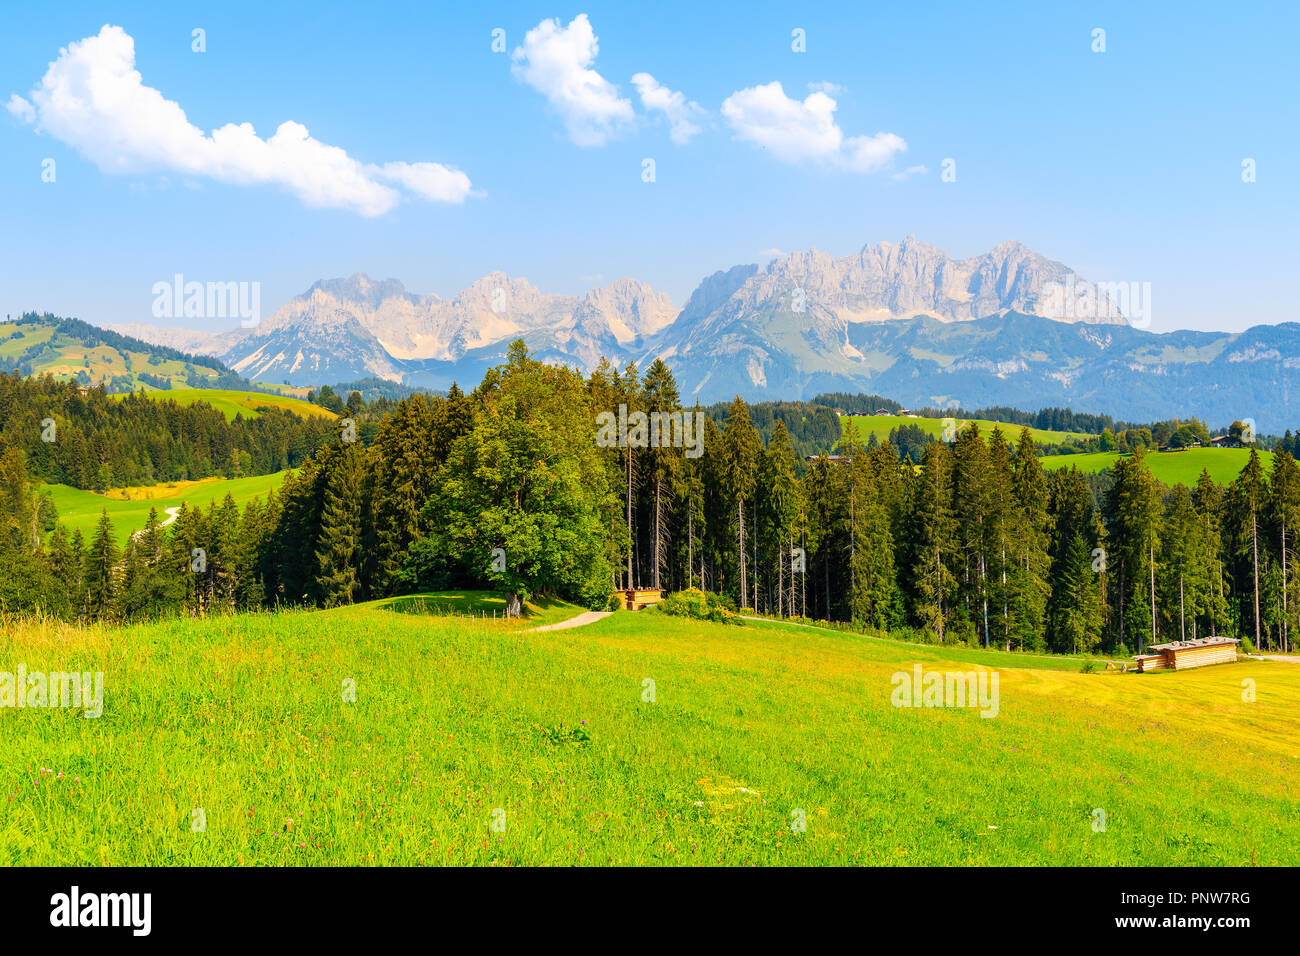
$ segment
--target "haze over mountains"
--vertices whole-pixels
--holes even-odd
[[[932,245],[911,238],[866,246],[856,255],[835,258],[815,250],[790,254],[763,265],[740,265],[705,278],[680,309],[665,295],[628,277],[578,296],[550,295],[519,278],[493,272],[452,298],[411,294],[395,279],[376,281],[362,274],[320,281],[255,327],[214,334],[132,324],[112,328],[147,341],[215,357],[249,379],[316,385],[376,376],[420,387],[472,386],[518,337],[541,359],[592,370],[604,356],[619,365],[663,358],[674,371],[684,401],[713,402],[740,394],[750,400],[807,398],[826,391],[871,391],[915,406],[1064,405],[1135,420],[1195,414],[1215,422],[1246,416],[1283,425],[1300,369],[1300,325],[1259,326],[1240,333],[1180,332],[1157,334],[1132,327],[1102,293],[1097,319],[1065,320],[1050,303],[1052,287],[1089,284],[1072,270],[1011,241],[982,255],[956,261]]]

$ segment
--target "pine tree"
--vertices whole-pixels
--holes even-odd
[[[956,555],[954,544],[958,527],[952,511],[952,456],[945,445],[930,443],[925,448],[919,473],[913,487],[909,539],[911,548],[912,612],[917,624],[935,634],[942,644],[945,640],[945,631],[952,612],[952,598],[957,582],[950,567]]]
[[[724,488],[734,509],[738,567],[739,603],[742,608],[750,607],[747,573],[746,533],[747,529],[746,504],[751,501],[756,485],[756,473],[762,450],[761,442],[744,401],[738,395],[729,406],[722,438],[722,464]]]
[[[371,588],[378,595],[392,595],[398,585],[397,577],[405,554],[413,541],[425,534],[419,514],[432,491],[433,478],[443,459],[435,449],[446,444],[444,436],[435,436],[435,419],[441,419],[439,426],[446,423],[445,399],[414,395],[399,402],[393,414],[381,421],[370,455],[373,465],[368,470],[369,486],[366,537],[370,543],[364,563]]]
[[[1285,653],[1290,651],[1297,611],[1300,607],[1300,571],[1296,559],[1296,537],[1300,529],[1300,469],[1289,451],[1275,451],[1270,484],[1271,488],[1270,515],[1278,562],[1280,566],[1281,596],[1281,649]]]
[[[1113,482],[1107,498],[1107,512],[1112,543],[1119,559],[1121,622],[1124,641],[1141,653],[1148,643],[1156,643],[1155,588],[1155,557],[1159,548],[1159,521],[1163,509],[1159,485],[1145,464],[1143,448],[1139,447],[1130,458],[1119,460],[1113,467]]]
[[[324,498],[316,547],[317,578],[316,585],[322,605],[331,607],[350,604],[357,600],[360,590],[359,576],[361,536],[360,506],[362,499],[362,468],[361,453],[355,444],[347,444],[334,451],[326,460],[326,476]]]
[[[775,613],[782,617],[792,615],[792,601],[788,586],[793,583],[794,573],[792,559],[794,551],[794,532],[801,506],[796,462],[786,426],[781,419],[777,419],[764,459],[763,482],[765,493],[767,526],[766,531],[767,551],[775,560]]]
[[[111,617],[116,595],[116,569],[119,553],[116,543],[112,524],[105,508],[102,512],[86,558],[85,578],[87,583],[88,609],[92,616],[102,618]]]
[[[838,505],[838,489],[832,470],[827,455],[821,454],[804,477],[804,497],[808,519],[808,531],[805,562],[816,576],[813,586],[813,606],[821,620],[832,620],[830,591],[832,554],[836,549],[836,533],[835,522]]]
[[[671,372],[662,360],[656,358],[647,371],[643,381],[642,402],[644,408],[652,417],[652,441],[652,447],[646,451],[648,479],[653,501],[650,530],[651,587],[658,589],[662,587],[662,574],[667,563],[668,514],[676,475],[684,458],[683,452],[671,446],[672,436],[667,433],[671,425],[656,437],[653,432],[659,429],[655,416],[671,413],[682,414],[676,383]]]
[[[995,497],[993,516],[998,535],[997,548],[1005,555],[1000,561],[1003,575],[1005,631],[1005,649],[1046,648],[1045,622],[1051,587],[1049,580],[1051,564],[1051,521],[1048,511],[1050,497],[1035,443],[1028,429],[1023,427],[1017,442],[1015,457],[1008,475],[1000,432],[995,428],[990,457],[995,487],[1010,486],[1009,500],[1004,504]],[[1091,588],[1075,589],[1076,596],[1093,602]],[[1090,610],[1079,619],[1091,627],[1095,619]]]
[[[1228,498],[1228,509],[1231,517],[1235,556],[1246,568],[1251,587],[1247,601],[1249,616],[1253,623],[1254,647],[1260,648],[1263,635],[1260,604],[1261,558],[1267,558],[1266,553],[1262,555],[1260,542],[1261,522],[1269,497],[1267,484],[1257,449],[1252,447],[1247,465],[1229,487]]]
[[[615,495],[603,504],[602,520],[609,533],[606,537],[606,559],[611,569],[611,590],[630,585],[621,576],[629,558],[631,531],[625,502]],[[587,382],[587,391],[592,408],[598,413],[618,414],[622,388],[617,371],[607,358],[603,358]],[[617,441],[604,447],[598,445],[606,473],[606,484],[612,488],[623,487],[627,477],[623,448]]]
[[[1179,483],[1171,492],[1166,507],[1160,567],[1161,618],[1170,634],[1176,634],[1179,641],[1197,636],[1197,621],[1203,609],[1202,598],[1208,593],[1213,570],[1213,559],[1205,533],[1205,527],[1196,511],[1191,492]]]
[[[1224,489],[1212,479],[1207,470],[1203,469],[1192,494],[1194,506],[1202,525],[1204,538],[1211,563],[1207,593],[1203,596],[1204,632],[1207,636],[1223,634],[1229,625],[1228,605],[1225,591],[1222,524],[1224,501]]]
[[[639,435],[631,422],[636,413],[645,413],[640,406],[642,386],[635,363],[629,362],[621,376],[616,369],[613,376],[614,393],[618,399],[620,427],[619,446],[622,450],[625,513],[624,518],[627,532],[626,547],[626,578],[624,584],[625,589],[635,589],[637,585],[634,569],[636,557],[637,526],[635,522],[633,503],[639,477],[639,449],[644,447],[648,440],[648,434]]]
[[[976,423],[972,423],[958,433],[953,444],[953,508],[956,518],[961,564],[961,588],[964,615],[974,623],[984,646],[988,646],[990,634],[988,608],[989,603],[988,572],[994,489],[989,465],[988,448],[980,434]]]
[[[685,579],[687,587],[703,586],[696,562],[703,556],[700,538],[704,520],[705,487],[704,480],[706,459],[702,456],[695,458],[684,457],[674,476],[674,496],[679,505],[678,511],[681,530],[679,537],[679,559],[685,566]],[[707,438],[707,425],[706,432],[702,438]],[[709,446],[705,444],[705,454]]]

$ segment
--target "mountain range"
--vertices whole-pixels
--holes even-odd
[[[740,395],[750,400],[807,398],[829,391],[872,391],[913,406],[1013,406],[1028,409],[1057,405],[1134,420],[1196,415],[1216,425],[1251,416],[1262,429],[1291,427],[1290,394],[1300,387],[1300,324],[1260,325],[1239,333],[1178,331],[1158,334],[1133,326],[1101,290],[1095,319],[1065,319],[1052,296],[1063,288],[1094,288],[1072,270],[1013,241],[974,257],[958,260],[911,236],[901,242],[868,245],[855,255],[836,258],[815,250],[784,255],[764,265],[740,265],[704,278],[681,309],[645,283],[623,278],[578,297],[543,293],[525,280],[493,272],[452,298],[410,294],[398,280],[375,281],[361,274],[318,282],[258,325],[215,334],[142,325],[111,326],[115,331],[161,345],[216,358],[249,379],[309,386],[373,376],[429,388],[476,384],[485,369],[500,362],[509,342],[522,337],[537,357],[591,371],[604,356],[619,365],[662,358],[674,371],[683,400],[708,403]]]

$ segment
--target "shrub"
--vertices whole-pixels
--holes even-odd
[[[670,594],[658,604],[659,610],[670,615],[727,624],[743,624],[742,620],[737,616],[734,602],[728,597],[692,588]]]
[[[1094,673],[1097,669],[1097,661],[1091,658],[1084,661],[1080,668],[1079,673],[1088,674]]]
[[[889,635],[892,639],[909,643],[927,643],[932,642],[927,638],[932,638],[931,632],[918,632],[915,628],[908,626],[902,626],[890,630]]]

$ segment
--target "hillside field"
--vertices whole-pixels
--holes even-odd
[[[1242,448],[1193,448],[1178,452],[1148,452],[1144,459],[1154,476],[1167,485],[1172,486],[1180,483],[1190,488],[1194,486],[1204,468],[1217,483],[1226,484],[1234,480],[1249,461],[1250,450]],[[1124,455],[1117,453],[1100,452],[1087,454],[1044,456],[1041,460],[1045,469],[1078,467],[1079,471],[1097,473],[1111,467]],[[1260,462],[1266,473],[1271,471],[1273,453],[1260,450]]]
[[[937,439],[942,437],[944,419],[916,417],[897,415],[854,415],[841,417],[842,428],[852,421],[858,432],[859,440],[866,442],[870,434],[875,434],[878,441],[884,442],[892,429],[904,426],[916,426]],[[1022,429],[1020,425],[983,420],[954,418],[958,430],[964,429],[973,421],[978,425],[981,432],[986,438],[995,426],[1001,429],[1005,438],[1014,444]],[[1030,428],[1030,434],[1039,444],[1057,444],[1077,438],[1088,437],[1084,433],[1055,431]]]
[[[154,399],[161,401],[171,400],[183,405],[191,405],[202,401],[222,412],[228,421],[233,420],[238,413],[247,418],[254,418],[259,415],[258,408],[268,407],[287,410],[302,417],[336,418],[335,414],[320,406],[286,395],[261,392],[215,389],[172,389],[168,390],[148,390],[145,394]],[[122,395],[114,395],[113,398],[120,399]]]
[[[281,471],[274,474],[233,479],[208,478],[194,481],[170,482],[134,488],[114,489],[102,494],[58,484],[39,485],[39,491],[50,495],[58,512],[59,520],[70,532],[80,529],[88,542],[91,538],[103,510],[107,509],[119,544],[124,544],[132,532],[146,526],[151,507],[157,509],[160,521],[167,521],[166,508],[180,506],[183,502],[206,509],[210,502],[221,502],[228,493],[241,508],[252,499],[265,497],[270,490],[279,488],[290,471]]]
[[[111,627],[12,621],[0,631],[0,656],[34,671],[104,671],[104,714],[92,720],[71,709],[0,708],[0,865],[699,865],[1280,865],[1300,862],[1300,666],[1258,660],[1169,674],[1080,673],[999,652],[922,647],[779,623],[728,626],[685,621],[653,611],[620,612],[585,627],[536,634],[505,622],[454,616],[492,598],[468,593],[312,612],[278,612]],[[970,708],[893,707],[894,675],[917,664],[929,671],[997,670],[1000,707],[991,720]],[[579,611],[552,603],[533,611],[529,626]],[[1242,701],[1246,680],[1255,682],[1257,700]]]
[[[0,359],[19,359],[38,346],[45,346],[29,358],[34,375],[49,374],[57,378],[74,379],[83,371],[94,385],[114,382],[123,387],[128,381],[133,390],[153,388],[138,377],[143,373],[178,386],[186,385],[192,373],[215,381],[218,376],[214,370],[172,358],[165,358],[150,354],[143,345],[141,349],[122,349],[105,345],[88,346],[75,337],[57,330],[46,322],[0,321]]]

